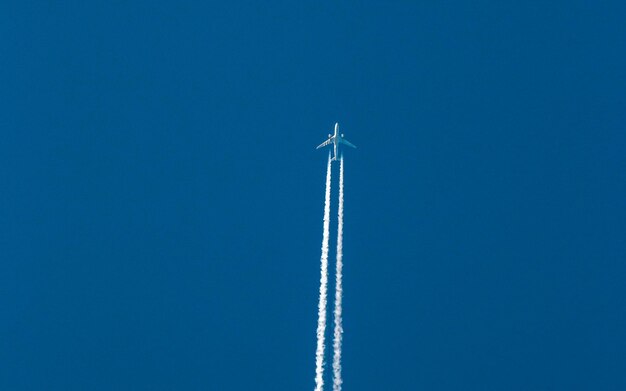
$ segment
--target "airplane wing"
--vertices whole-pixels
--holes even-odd
[[[353,148],[357,148],[356,146],[344,139],[341,140],[342,143],[347,145]]]
[[[315,148],[318,149],[325,146],[329,145],[332,141],[333,140],[329,138],[329,139],[324,142]]]

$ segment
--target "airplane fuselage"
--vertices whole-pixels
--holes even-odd
[[[340,143],[341,139],[341,137],[339,133],[338,132],[338,123],[336,123],[335,126],[334,132],[334,136],[332,137],[333,141],[334,156],[332,160],[337,160],[338,144]]]

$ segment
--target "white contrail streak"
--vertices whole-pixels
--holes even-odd
[[[321,263],[320,292],[318,310],[317,341],[316,358],[316,375],[315,380],[316,384],[315,391],[322,391],[324,383],[323,376],[324,366],[325,337],[327,306],[328,263],[330,219],[330,205],[331,183],[331,161],[329,152],[326,179],[325,202],[324,212]]]
[[[336,265],[336,286],[335,297],[334,320],[334,335],[333,348],[334,352],[333,359],[333,391],[341,391],[342,385],[341,363],[342,337],[343,330],[342,323],[342,271],[343,265],[342,260],[343,254],[343,230],[344,176],[343,155],[341,155],[340,160],[339,189],[338,214],[338,221]]]

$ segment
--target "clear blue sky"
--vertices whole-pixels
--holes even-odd
[[[344,390],[626,390],[626,7],[622,1],[490,2],[348,2],[338,1],[252,2],[3,1],[0,5],[0,324],[0,390],[313,390],[315,336],[326,153],[314,150],[338,120],[346,137],[360,148],[347,151],[344,256]]]

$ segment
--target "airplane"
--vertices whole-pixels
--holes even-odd
[[[327,140],[315,148],[318,149],[324,147],[332,143],[333,144],[334,156],[330,161],[336,161],[338,154],[338,144],[344,144],[353,148],[356,148],[356,146],[352,144],[344,138],[344,134],[338,134],[338,123],[336,123],[334,130],[334,135],[329,134]]]

